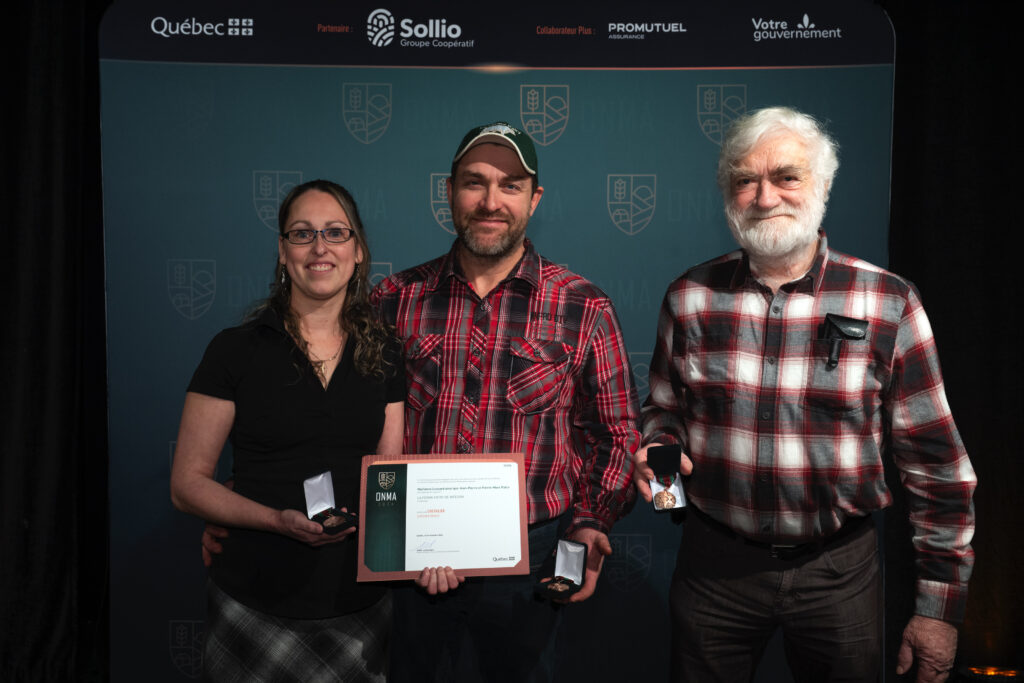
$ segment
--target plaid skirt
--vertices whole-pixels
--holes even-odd
[[[377,603],[359,612],[326,619],[291,619],[274,616],[251,609],[235,600],[209,580],[208,585],[208,605],[203,654],[203,680],[218,683],[266,681],[341,682],[385,681],[387,673],[388,641],[392,609],[390,592]]]

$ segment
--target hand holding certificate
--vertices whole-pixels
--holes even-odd
[[[425,567],[451,566],[462,576],[513,574],[525,574],[529,572],[523,458],[521,454],[472,454],[458,455],[364,456],[362,467],[358,581],[418,578]]]

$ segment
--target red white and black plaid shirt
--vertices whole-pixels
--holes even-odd
[[[527,239],[525,255],[508,276],[482,300],[474,291],[458,268],[455,247],[446,255],[383,280],[370,296],[384,320],[395,325],[404,344],[408,386],[404,448],[409,453],[524,452],[529,523],[555,518],[573,507],[572,530],[583,525],[607,532],[633,501],[631,454],[639,447],[637,395],[619,324],[610,299],[590,282],[539,256]]]
[[[962,620],[973,556],[970,544],[974,526],[972,496],[976,479],[947,404],[931,329],[915,288],[904,279],[862,261],[828,249],[824,234],[810,273],[774,293],[754,279],[743,251],[737,251],[690,269],[669,286],[660,314],[657,341],[650,368],[650,395],[642,411],[644,442],[680,443],[695,465],[686,489],[690,500],[702,511],[747,538],[776,543],[802,543],[831,535],[850,519],[888,506],[892,501],[883,476],[883,451],[893,458],[907,491],[918,567],[917,613],[950,621]],[[823,323],[828,312],[867,322],[865,339],[840,341],[837,366],[828,367],[831,341],[824,339]]]

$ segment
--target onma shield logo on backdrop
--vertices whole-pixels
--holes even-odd
[[[194,320],[206,313],[213,303],[216,291],[216,260],[180,259],[167,259],[167,289],[170,300],[176,311],[186,319]]]
[[[436,222],[446,231],[452,234],[455,234],[451,211],[448,200],[447,181],[449,177],[449,173],[431,173],[430,178],[430,194],[431,208]]]
[[[628,354],[635,379],[636,387],[639,399],[642,403],[646,399],[649,393],[649,382],[650,364],[652,357],[652,352],[629,352]]]
[[[614,533],[609,536],[609,542],[612,548],[612,554],[605,559],[602,574],[615,589],[621,592],[634,592],[646,580],[650,572],[652,557],[651,546],[652,540],[650,534],[624,534]]]
[[[200,620],[170,620],[168,624],[169,630],[169,652],[173,663],[179,672],[189,678],[195,679],[200,677],[202,669],[202,649],[204,622]]]
[[[277,214],[281,202],[290,190],[302,182],[302,171],[253,171],[253,200],[257,215],[266,226],[274,231],[278,231]]]
[[[619,230],[630,235],[638,233],[650,223],[654,214],[656,198],[656,174],[608,174],[607,207],[612,221]]]
[[[569,85],[520,85],[520,106],[523,129],[537,144],[547,145],[559,138],[567,126],[569,115]]]
[[[392,87],[390,83],[343,83],[343,118],[347,128],[355,139],[365,144],[370,144],[381,137],[389,125],[392,108]]]
[[[392,262],[381,262],[375,261],[370,264],[370,268],[368,275],[369,284],[372,288],[383,280],[389,277],[393,274],[393,266]]]
[[[733,120],[743,115],[746,111],[746,85],[698,85],[697,90],[697,112],[699,124],[702,132],[709,140],[721,146],[723,134]]]

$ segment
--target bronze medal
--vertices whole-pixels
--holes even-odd
[[[672,493],[667,490],[662,490],[654,496],[654,506],[658,509],[670,509],[675,507],[676,503],[676,498]]]
[[[322,526],[326,528],[337,526],[341,524],[345,520],[340,516],[330,515],[322,522]]]

